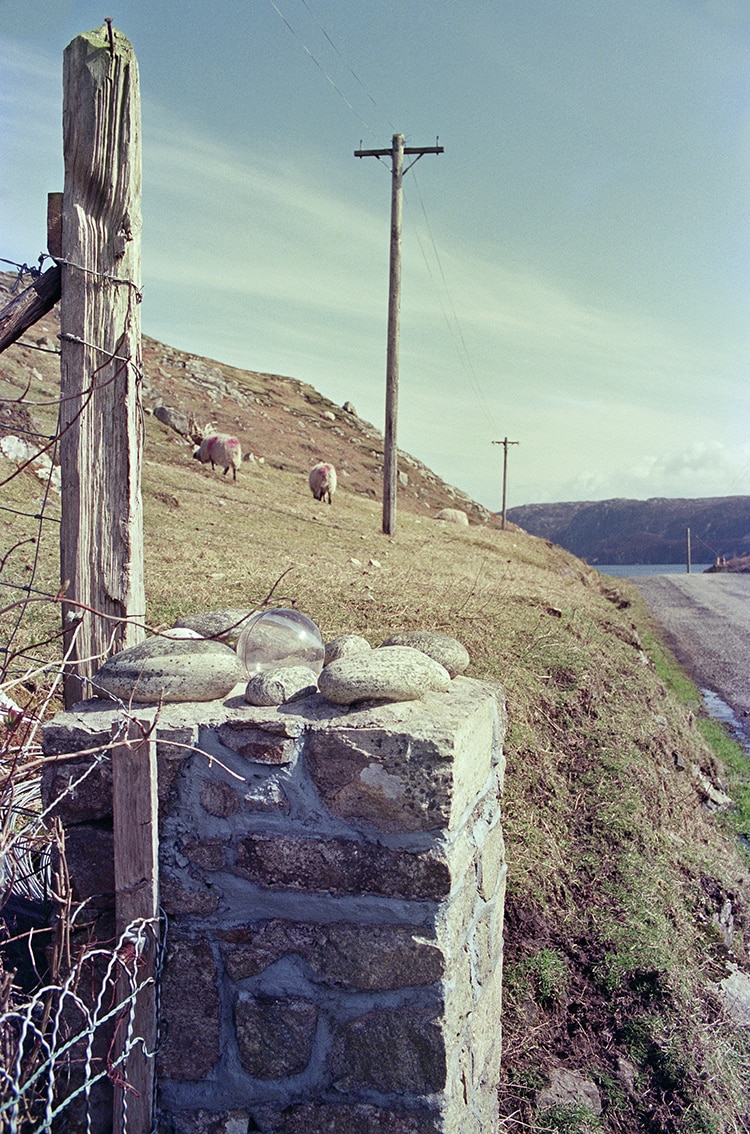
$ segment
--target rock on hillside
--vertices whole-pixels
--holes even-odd
[[[653,498],[645,501],[617,499],[595,502],[571,502],[527,505],[510,509],[507,513],[509,519],[530,533],[551,540],[592,564],[667,564],[685,562],[686,528],[690,527],[693,558],[706,563],[720,556],[732,559],[750,552],[750,496],[732,496],[700,499],[675,499]]]
[[[236,434],[245,452],[273,467],[305,474],[321,458],[331,461],[339,472],[339,491],[351,490],[378,499],[382,497],[383,439],[381,431],[355,414],[357,389],[351,389],[352,401],[339,407],[308,384],[289,377],[243,370],[173,348],[143,336],[143,398],[145,411],[155,414],[163,427],[188,454],[193,426]],[[0,357],[0,409],[19,398],[27,387],[29,403],[54,398],[59,387],[59,308],[55,308]],[[459,489],[447,484],[419,460],[399,450],[399,508],[433,516],[443,508],[461,508],[473,523],[494,523],[494,515]],[[53,403],[46,414],[34,408],[34,421],[25,422],[26,433],[52,434],[56,407]],[[0,309],[9,301],[15,276],[0,272]],[[11,432],[11,423],[0,418],[0,431]]]

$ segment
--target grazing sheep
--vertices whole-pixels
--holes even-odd
[[[332,464],[325,462],[320,462],[311,469],[309,476],[309,485],[315,499],[319,501],[327,498],[329,506],[332,502],[332,497],[336,490],[337,484],[336,470]]]
[[[446,521],[465,526],[468,525],[468,517],[465,511],[458,509],[448,508],[444,508],[437,513],[435,517],[436,520]]]
[[[233,472],[233,480],[237,480],[237,470],[240,466],[242,459],[242,453],[239,439],[226,434],[218,433],[203,438],[197,450],[193,454],[194,458],[204,463],[210,463],[213,470],[217,465],[223,468],[223,474],[225,477],[231,466]]]

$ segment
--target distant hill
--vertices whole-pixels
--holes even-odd
[[[613,499],[604,501],[533,504],[508,509],[507,518],[527,532],[550,540],[592,564],[668,564],[685,562],[686,528],[691,530],[692,559],[697,562],[709,562],[720,556],[732,559],[750,553],[750,496],[730,496],[698,499],[676,499],[654,498],[646,500]]]

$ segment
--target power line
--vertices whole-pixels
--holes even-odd
[[[323,75],[325,79],[369,133],[373,133],[372,129],[366,121],[355,108],[310,49],[297,31],[277,5],[274,0],[269,0],[269,2],[293,36],[297,39],[308,56]],[[330,37],[324,32],[331,43]]]
[[[458,317],[416,176],[414,182],[425,224],[449,310],[446,310],[446,305],[426,253],[417,227],[415,233],[424,262],[460,363],[483,415],[494,431],[493,416],[482,391]],[[397,131],[357,73],[350,64],[330,33],[317,18],[307,0],[300,0],[311,21],[336,54],[374,108],[378,110],[391,127],[395,135]],[[372,135],[372,130],[305,42],[300,34],[274,0],[268,1],[319,70],[352,112]],[[390,156],[391,151],[374,151],[368,151],[368,156]]]
[[[444,303],[420,239],[418,227],[415,231],[420,248],[444,318],[455,347],[458,357],[484,415],[494,431],[495,427],[491,411],[484,397],[457,314],[450,290],[419,186],[418,180],[415,173],[414,183],[432,247],[453,321],[449,319]]]

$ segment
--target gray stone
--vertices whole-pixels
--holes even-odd
[[[750,1028],[750,976],[740,970],[736,970],[719,983],[719,993],[727,1011],[737,1025],[744,1028]]]
[[[336,638],[326,643],[324,664],[328,665],[339,658],[357,653],[367,652],[372,648],[370,643],[362,636],[355,634],[347,634]],[[355,565],[360,566],[360,561],[350,560]]]
[[[337,704],[350,704],[358,701],[371,699],[395,701],[420,700],[426,692],[446,692],[450,685],[450,675],[446,669],[421,651],[408,646],[389,646],[340,658],[323,669],[318,680],[318,687],[326,699]]]
[[[156,635],[111,657],[92,679],[93,688],[115,698],[140,703],[184,701],[210,701],[226,696],[245,675],[238,655],[230,647],[219,642],[195,639],[181,640],[167,639]]]
[[[216,966],[211,948],[205,937],[195,940],[173,939],[169,945],[161,983],[161,1006],[164,1038],[157,1057],[159,1078],[193,1081],[201,1080],[210,1073],[220,1056],[219,1039],[219,997]],[[190,1038],[200,1042],[187,1042]]]
[[[499,744],[507,723],[502,689],[459,676],[452,683],[449,697],[433,694],[420,701],[382,703],[349,709],[345,716],[338,714],[317,726],[306,745],[305,760],[314,784],[328,812],[354,823],[365,822],[388,832],[429,830],[455,825],[488,783],[494,766],[502,776],[502,750]]]
[[[222,952],[230,979],[235,982],[256,976],[285,957],[299,956],[306,961],[314,978],[331,986],[375,990],[388,990],[434,984],[444,976],[444,959],[439,946],[425,939],[425,927],[396,925],[318,924],[275,919],[221,932]]]
[[[78,825],[67,828],[65,843],[66,868],[70,879],[73,899],[77,902],[87,901],[89,910],[114,908],[115,900],[114,856],[114,837],[112,831],[86,825]]]
[[[189,420],[187,415],[178,410],[168,406],[160,405],[154,409],[154,416],[161,422],[182,436],[188,436],[189,432]]]
[[[226,722],[218,727],[219,738],[224,745],[245,759],[257,763],[269,765],[285,764],[291,762],[295,755],[295,744],[293,739],[282,734],[269,732],[264,729],[239,723]]]
[[[199,915],[205,917],[215,912],[219,903],[219,895],[211,890],[205,885],[185,887],[170,875],[164,867],[160,868],[159,887],[160,904],[169,916],[180,916]]]
[[[196,1111],[183,1111],[169,1115],[169,1126],[170,1134],[247,1134],[251,1118],[249,1111],[232,1109],[233,1110],[210,1111],[201,1109]]]
[[[325,1103],[321,1104],[302,1103],[275,1110],[265,1107],[260,1109],[256,1108],[253,1113],[264,1122],[264,1129],[270,1134],[312,1134],[319,1131],[328,1134],[351,1134],[355,1131],[359,1134],[437,1134],[445,1128],[439,1115],[423,1108],[395,1109],[391,1106],[377,1106],[368,1104]],[[185,1134],[203,1134],[207,1127],[186,1130]],[[175,1134],[183,1134],[181,1127]]]
[[[274,780],[269,780],[264,783],[257,784],[250,788],[243,797],[245,810],[253,812],[285,814],[290,811],[290,803],[279,783]]]
[[[334,1085],[338,1091],[376,1090],[382,1092],[412,1092],[424,1095],[439,1091],[445,1086],[446,1068],[444,1040],[433,1009],[410,1008],[376,1009],[345,1024],[335,1042],[332,1055]]]
[[[99,754],[93,754],[81,760],[51,761],[42,766],[41,797],[45,806],[52,808],[52,814],[60,818],[64,824],[77,824],[103,818],[112,813],[112,763],[108,754],[102,753],[103,759],[98,759]]]
[[[460,641],[446,634],[430,631],[409,631],[393,635],[381,644],[385,647],[395,645],[410,646],[419,650],[435,660],[447,670],[451,678],[465,671],[470,661],[469,653]]]
[[[550,1072],[548,1085],[539,1092],[536,1099],[537,1110],[542,1111],[556,1106],[573,1105],[583,1105],[589,1108],[593,1117],[602,1114],[602,1106],[600,1094],[593,1081],[579,1071],[562,1068],[555,1068]]]
[[[314,1002],[298,997],[255,996],[240,992],[235,1005],[235,1025],[240,1062],[251,1075],[262,1080],[274,1080],[301,1073],[309,1063],[317,1025],[318,1009]]]
[[[733,801],[729,796],[713,785],[697,764],[691,764],[691,772],[695,783],[700,792],[704,795],[707,808],[713,810],[732,807]]]
[[[237,845],[237,874],[266,889],[336,894],[370,894],[415,900],[442,900],[450,893],[452,881],[450,866],[442,849],[433,849],[425,852],[397,850],[344,838],[311,838],[272,834],[257,833],[245,836]]]
[[[238,812],[241,805],[240,797],[237,791],[227,783],[221,781],[213,782],[209,780],[205,784],[200,795],[201,804],[205,811],[216,817],[225,818]]]
[[[273,668],[257,674],[248,682],[245,694],[245,700],[252,705],[261,706],[271,706],[283,704],[317,692],[317,674],[307,666],[301,665]]]
[[[195,631],[205,638],[215,638],[234,644],[247,621],[258,612],[255,608],[245,608],[243,609],[230,609],[202,612],[186,616],[176,621],[174,627],[190,629]]]

